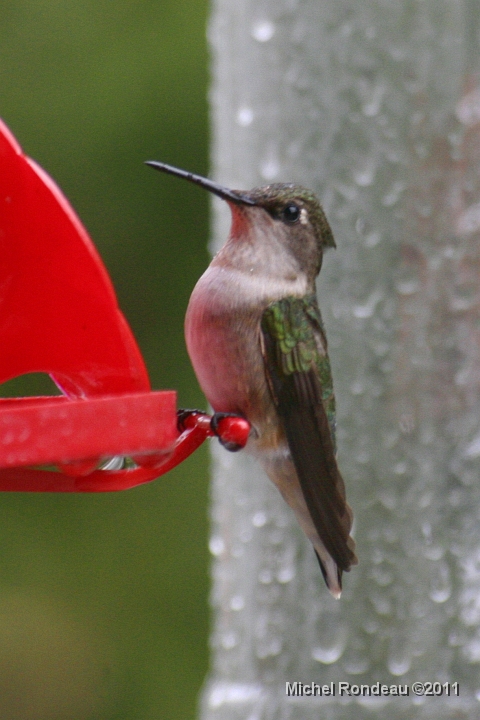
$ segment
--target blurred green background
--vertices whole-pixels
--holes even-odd
[[[154,388],[177,388],[180,407],[205,407],[184,347],[183,319],[190,292],[207,263],[208,194],[177,179],[160,175],[142,165],[145,159],[159,159],[206,175],[208,171],[206,0],[111,1],[107,0],[3,0],[0,4],[0,113],[27,153],[38,161],[60,185],[89,231],[113,279],[119,301],[144,354]],[[204,447],[179,468],[150,485],[123,493],[82,496],[3,494],[0,499],[0,720],[185,720],[195,717],[197,695],[207,670],[208,596],[207,514],[208,454]],[[52,391],[49,382],[36,377],[2,386],[3,395]]]

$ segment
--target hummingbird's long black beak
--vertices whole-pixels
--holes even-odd
[[[220,185],[206,178],[172,166],[156,161],[146,161],[145,164],[150,166],[159,171],[178,176],[202,187],[225,200],[242,204],[253,205],[257,204],[247,194],[236,192]]]

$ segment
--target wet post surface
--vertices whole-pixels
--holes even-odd
[[[339,463],[355,515],[359,566],[344,578],[344,594],[338,603],[327,594],[312,551],[279,495],[250,459],[215,448],[212,500],[213,605],[214,611],[212,670],[202,698],[201,720],[306,720],[355,717],[428,718],[474,717],[478,711],[480,644],[479,460],[480,456],[479,210],[480,107],[479,48],[480,10],[476,1],[416,0],[400,3],[347,0],[215,1],[210,31],[213,54],[213,178],[239,190],[270,182],[295,181],[316,189],[332,224],[338,249],[326,254],[319,284],[320,301],[328,337],[338,408]],[[408,697],[339,696],[339,683],[409,687]],[[286,682],[335,684],[336,696],[287,698]],[[215,199],[215,250],[223,242],[229,230],[228,209]],[[413,682],[460,683],[460,691],[435,687],[436,697],[414,695]]]

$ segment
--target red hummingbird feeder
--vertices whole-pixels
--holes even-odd
[[[0,120],[0,383],[31,372],[48,373],[63,394],[49,397],[0,398],[0,491],[45,492],[99,492],[124,490],[155,479],[183,461],[210,436],[217,435],[224,444],[246,445],[250,424],[242,418],[224,417],[212,427],[210,416],[198,411],[177,414],[175,391],[152,391],[144,361],[131,331],[118,306],[111,280],[88,234],[59,188],[35,162],[25,156],[9,129]],[[107,461],[118,456],[130,458],[126,469],[115,469],[116,463]]]

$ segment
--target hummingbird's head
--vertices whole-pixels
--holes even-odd
[[[319,273],[324,249],[330,247],[336,247],[332,231],[318,199],[312,191],[294,183],[279,183],[253,189],[246,194],[254,203],[255,208],[263,210],[271,219],[276,227],[276,233],[290,252],[304,265],[311,267],[315,266],[315,274]]]
[[[269,244],[282,254],[284,248],[295,261],[299,268],[313,279],[320,271],[324,248],[335,247],[334,237],[321,205],[313,192],[299,185],[292,183],[281,183],[255,188],[249,191],[231,190],[205,178],[156,161],[148,161],[147,164],[160,171],[179,176],[201,186],[227,201],[231,207],[233,219],[232,234],[233,238],[243,238],[253,244],[258,239],[263,245]]]
[[[273,219],[282,223],[291,230],[292,235],[304,236],[306,232],[312,234],[320,250],[329,247],[336,247],[332,231],[318,199],[312,191],[299,185],[291,183],[279,183],[253,189],[246,194],[256,207],[262,207]]]

